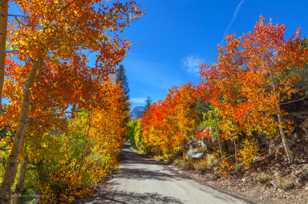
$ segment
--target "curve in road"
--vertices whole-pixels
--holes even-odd
[[[202,185],[188,178],[183,177],[172,171],[164,165],[150,159],[144,158],[134,153],[127,147],[125,147],[121,155],[121,163],[118,175],[117,174],[104,185],[100,187],[96,196],[91,200],[84,203],[89,204],[99,204],[103,203],[110,204],[186,204],[242,204],[247,203],[241,200],[215,190],[207,186]]]

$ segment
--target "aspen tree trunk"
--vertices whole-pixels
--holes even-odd
[[[238,152],[236,139],[233,140],[234,146],[234,151],[235,165],[237,169],[238,167],[238,159],[237,158]]]
[[[4,81],[4,77],[6,50],[6,44],[7,32],[8,14],[8,0],[1,0],[0,3],[0,109],[2,109],[2,93]]]
[[[74,104],[72,105],[71,118],[75,118],[76,114],[76,104]]]
[[[16,132],[14,139],[14,143],[11,152],[7,161],[4,175],[2,183],[0,189],[0,204],[6,204],[9,202],[11,194],[11,188],[15,180],[18,163],[18,158],[24,144],[24,138],[25,132],[28,122],[28,115],[30,107],[30,89],[36,77],[38,71],[42,64],[42,59],[33,62],[32,68],[29,74],[29,76],[23,87],[23,96],[20,115]]]
[[[220,159],[222,159],[223,155],[223,151],[221,141],[220,135],[218,136],[218,140],[220,155]]]
[[[18,204],[18,202],[20,199],[21,194],[23,190],[25,176],[28,164],[28,159],[26,155],[22,163],[19,171],[19,175],[18,179],[14,193],[14,194],[11,199],[11,204]]]
[[[292,163],[293,161],[293,157],[290,149],[288,145],[286,137],[283,129],[282,122],[282,118],[279,110],[279,113],[277,115],[279,130],[283,146],[289,163]],[[280,106],[279,109],[280,111]]]
[[[276,110],[277,108],[277,114],[276,114],[278,122],[278,126],[280,135],[285,152],[289,163],[292,163],[293,161],[293,157],[290,149],[287,142],[286,136],[283,129],[283,123],[281,113],[280,104],[280,97],[278,92],[277,94],[276,92],[277,88],[276,84],[275,83],[274,77],[272,72],[270,71],[269,73],[271,78],[272,84],[271,83],[274,94],[275,92],[277,97]]]

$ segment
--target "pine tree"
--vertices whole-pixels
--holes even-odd
[[[152,102],[151,98],[148,96],[145,102],[146,102],[145,109],[146,112],[149,108]]]
[[[128,81],[125,73],[125,69],[123,65],[120,65],[118,69],[117,68],[116,77],[116,83],[120,84],[121,87],[123,91],[124,95],[125,112],[126,110],[128,114],[130,110],[129,93]],[[128,123],[129,117],[129,116],[128,116],[127,121]]]

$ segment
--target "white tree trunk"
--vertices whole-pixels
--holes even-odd
[[[24,138],[25,132],[28,122],[28,116],[30,108],[30,89],[42,64],[42,60],[36,60],[33,64],[27,80],[24,85],[23,90],[23,96],[20,115],[16,132],[14,139],[14,143],[8,159],[6,165],[5,171],[2,183],[0,189],[0,204],[6,204],[9,202],[11,194],[11,188],[15,180],[18,163],[18,158],[20,154],[22,148],[24,144]]]
[[[290,149],[288,145],[287,141],[283,128],[281,115],[278,113],[277,115],[279,130],[283,146],[289,163],[292,163],[293,161],[293,157]]]
[[[0,3],[0,109],[2,109],[2,93],[4,82],[5,67],[6,49],[7,28],[8,18],[8,0],[1,0]]]

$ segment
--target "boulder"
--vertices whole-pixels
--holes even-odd
[[[203,151],[198,150],[200,149],[189,149],[186,154],[186,156],[190,159],[201,159],[205,156],[205,152]]]

